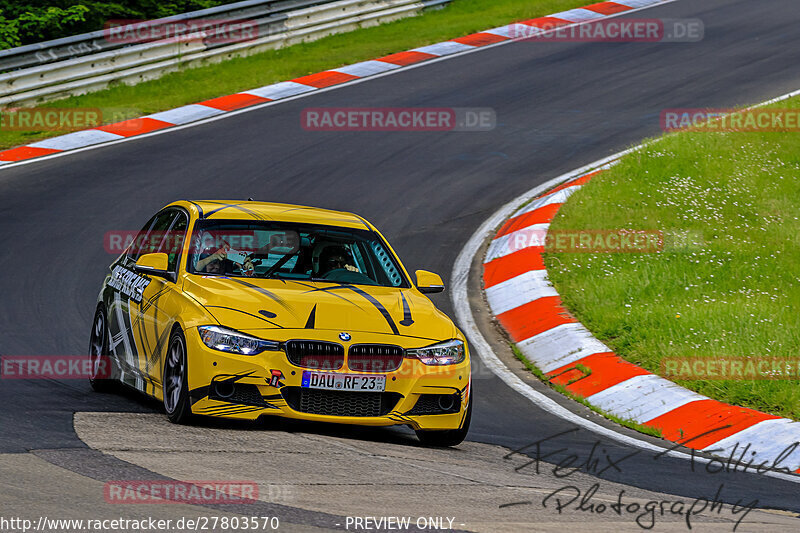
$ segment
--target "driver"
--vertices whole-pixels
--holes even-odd
[[[357,272],[357,269],[351,265],[350,253],[344,246],[338,245],[332,245],[324,248],[320,255],[319,262],[319,275],[324,276],[335,270],[344,269]]]
[[[225,262],[227,258],[228,245],[226,244],[215,252],[210,254],[206,253],[202,254],[195,267],[197,271],[213,274],[225,274]],[[250,257],[245,259],[244,263],[241,267],[243,276],[252,277],[254,274],[254,266]]]

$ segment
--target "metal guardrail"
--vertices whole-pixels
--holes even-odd
[[[130,46],[129,44],[109,40],[107,29],[92,32],[0,51],[0,72],[6,72],[23,68],[28,68],[54,62]],[[283,13],[288,11],[336,1],[336,0],[248,0],[244,1],[148,21],[146,22],[153,27],[161,27],[171,24],[202,19],[214,19],[241,20],[262,18]]]
[[[102,89],[113,83],[132,84],[156,78],[184,67],[205,64],[317,39],[330,35],[418,14],[424,9],[448,4],[450,0],[247,0],[240,2],[147,22],[148,28],[158,28],[188,22],[201,25],[208,21],[243,22],[255,30],[253,38],[230,41],[219,34],[227,29],[210,26],[188,37],[147,40],[146,36],[133,43],[112,39],[107,29],[76,36],[0,51],[0,93],[0,107],[24,106]],[[136,26],[122,26],[123,31]]]

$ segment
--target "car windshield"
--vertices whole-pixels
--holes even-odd
[[[195,274],[292,280],[320,281],[349,284],[409,288],[409,284],[385,242],[375,231],[318,225],[271,222],[200,220],[195,224],[187,267],[188,272]]]

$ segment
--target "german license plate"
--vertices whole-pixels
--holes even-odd
[[[331,390],[352,391],[379,392],[383,392],[385,388],[386,379],[385,375],[338,374],[304,371],[303,373],[301,386],[305,388]]]

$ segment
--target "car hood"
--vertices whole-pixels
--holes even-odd
[[[184,292],[199,302],[222,325],[242,331],[266,329],[307,329],[336,330],[340,332],[366,332],[408,336],[436,341],[456,338],[457,331],[452,321],[417,290],[321,282],[291,281],[192,275],[185,278]]]

